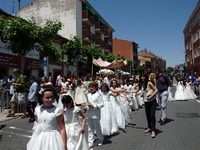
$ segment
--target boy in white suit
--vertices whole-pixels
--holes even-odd
[[[97,139],[98,137],[97,145],[102,145],[103,143],[104,138],[101,131],[100,120],[100,107],[101,109],[104,105],[102,95],[97,91],[98,89],[98,84],[97,82],[93,82],[89,84],[90,93],[86,96],[88,96],[88,101],[89,103],[87,115],[88,121],[88,140],[89,148],[95,147],[94,146],[94,141],[95,137],[94,135],[94,131],[96,131]]]

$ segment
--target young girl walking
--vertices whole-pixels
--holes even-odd
[[[65,125],[67,136],[67,146],[68,150],[87,150],[88,148],[88,147],[85,136],[84,135],[84,130],[86,122],[86,118],[85,116],[79,107],[74,106],[74,102],[71,96],[69,95],[64,95],[62,98],[62,102],[64,106],[64,115]],[[82,125],[79,124],[79,116],[81,116],[83,121],[82,120]]]
[[[46,85],[42,87],[38,93],[38,99],[40,104],[43,104],[40,106],[35,108],[35,120],[33,129],[34,131],[32,136],[30,140],[27,145],[27,150],[51,150],[49,149],[58,150],[67,150],[66,143],[66,134],[64,121],[63,112],[61,109],[53,105],[53,101],[54,102],[57,95],[56,91],[53,86],[49,85]]]
[[[104,103],[104,107],[101,108],[101,117],[100,121],[102,133],[105,136],[109,136],[115,134],[116,134],[120,131],[118,131],[118,127],[116,117],[114,113],[114,111],[110,101],[110,95],[115,96],[119,95],[117,94],[115,94],[110,91],[108,85],[105,83],[103,83],[101,87],[101,92],[103,99]]]

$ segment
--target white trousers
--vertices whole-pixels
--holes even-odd
[[[94,141],[95,137],[94,132],[96,133],[98,140],[102,142],[103,144],[103,140],[104,138],[102,134],[100,123],[100,119],[88,119],[88,141],[89,147],[94,146]]]

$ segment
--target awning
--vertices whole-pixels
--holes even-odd
[[[104,68],[115,69],[126,65],[126,61],[120,60],[115,60],[111,63],[106,61],[104,61],[100,58],[98,59],[93,59],[93,64],[99,67]]]

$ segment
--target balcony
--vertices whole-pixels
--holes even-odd
[[[95,46],[102,47],[104,47],[105,43],[102,39],[98,38],[100,39],[95,39]]]
[[[105,32],[105,26],[103,25],[99,22],[95,22],[95,31],[99,33],[100,34],[104,34]]]
[[[88,43],[92,43],[90,44],[94,43],[95,37],[95,35],[91,32],[88,30],[84,30],[83,33],[83,40],[87,42]]]
[[[82,13],[82,21],[89,26],[93,26],[95,23],[95,16],[91,14],[90,14],[88,10],[83,10]]]
[[[107,30],[105,30],[105,34],[104,37],[108,37],[112,38],[112,32],[111,32]]]
[[[112,52],[112,46],[110,44],[106,43],[105,44],[105,51]]]

